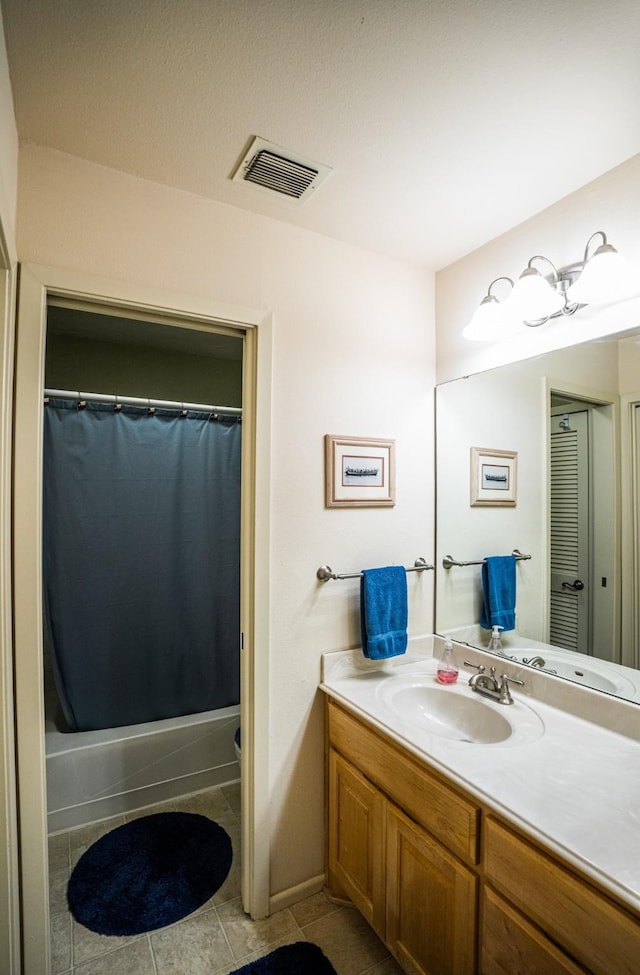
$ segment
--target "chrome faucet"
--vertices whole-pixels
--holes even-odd
[[[472,690],[489,697],[504,705],[509,705],[514,702],[509,689],[509,683],[524,686],[524,681],[510,677],[506,674],[500,675],[500,683],[496,678],[496,669],[492,665],[489,675],[486,674],[484,665],[476,665],[468,661],[464,661],[465,665],[477,669],[478,673],[473,675],[468,682]]]
[[[532,667],[544,668],[546,662],[542,656],[537,655],[532,658],[523,658],[523,663],[527,664]]]

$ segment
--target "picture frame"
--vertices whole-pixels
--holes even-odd
[[[390,507],[395,505],[395,441],[390,439],[379,439],[332,435],[326,434],[325,438],[325,507]]]
[[[515,507],[517,503],[517,451],[471,447],[470,478],[470,506]]]

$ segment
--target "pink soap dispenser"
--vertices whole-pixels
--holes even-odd
[[[436,675],[438,681],[442,684],[452,684],[457,681],[459,672],[458,667],[454,659],[452,641],[450,636],[446,636],[442,653],[438,661]]]

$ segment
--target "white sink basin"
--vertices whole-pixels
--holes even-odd
[[[542,735],[545,727],[537,714],[521,702],[516,700],[512,705],[503,705],[483,697],[471,690],[463,676],[456,685],[440,685],[432,674],[415,674],[403,676],[392,676],[383,681],[377,691],[378,700],[402,720],[444,739],[473,744],[492,745],[496,744],[513,745],[536,739]]]
[[[532,668],[548,672],[552,672],[559,676],[599,690],[617,694],[634,694],[635,688],[632,682],[607,669],[606,663],[601,666],[590,657],[584,657],[573,652],[548,649],[546,647],[539,650],[535,648],[517,649],[509,649],[505,651],[506,655],[516,661],[524,663],[540,657],[544,660],[544,666]]]

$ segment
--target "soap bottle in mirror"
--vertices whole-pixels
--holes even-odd
[[[440,657],[438,661],[436,675],[439,682],[443,684],[451,684],[456,682],[458,678],[458,667],[454,659],[452,641],[450,636],[446,636],[443,649]]]
[[[504,627],[499,625],[494,625],[492,629],[492,635],[487,650],[502,652],[502,644],[500,636],[500,631],[504,629]]]

